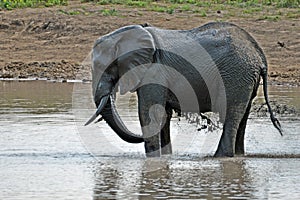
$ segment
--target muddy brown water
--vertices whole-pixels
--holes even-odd
[[[300,193],[300,143],[300,122],[297,116],[279,117],[285,132],[282,138],[273,126],[268,118],[250,117],[246,131],[246,156],[241,157],[217,159],[209,157],[215,152],[220,135],[220,130],[209,132],[205,130],[196,132],[197,126],[187,123],[185,119],[173,118],[171,130],[174,155],[156,159],[145,159],[142,144],[128,144],[122,141],[102,122],[85,127],[83,125],[94,110],[90,95],[90,83],[56,83],[44,81],[0,81],[0,89],[0,199],[300,199]],[[136,97],[128,94],[119,98],[117,103],[119,111],[127,126],[134,132],[140,132],[136,114]],[[269,88],[270,98],[295,107],[299,112],[300,108],[300,88],[284,86],[273,86]]]

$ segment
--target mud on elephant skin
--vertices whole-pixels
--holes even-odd
[[[93,121],[100,115],[117,134],[124,140],[131,143],[137,143],[144,142],[146,155],[149,157],[172,153],[170,137],[170,121],[173,111],[180,113],[187,112],[204,113],[210,111],[219,112],[221,121],[224,125],[222,135],[215,156],[233,156],[237,154],[244,154],[244,137],[247,120],[249,115],[252,101],[256,95],[260,80],[262,78],[265,99],[273,125],[282,133],[279,121],[274,116],[270,106],[267,91],[267,62],[264,54],[257,42],[245,31],[232,23],[213,22],[190,30],[167,30],[149,26],[135,25],[123,27],[111,33],[101,37],[94,44],[92,55],[92,83],[94,100],[98,109],[86,125]],[[121,94],[128,92],[136,92],[138,97],[138,111],[140,123],[142,128],[143,136],[139,136],[129,131],[120,118],[114,104],[115,94],[118,87]]]

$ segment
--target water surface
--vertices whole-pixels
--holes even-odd
[[[215,159],[207,156],[213,155],[220,136],[220,130],[212,132],[202,131],[196,131],[195,125],[189,124],[184,120],[173,119],[171,129],[174,155],[157,159],[145,159],[143,144],[128,144],[117,137],[107,126],[103,121],[84,128],[83,124],[94,111],[94,106],[91,100],[90,91],[90,84],[74,83],[57,83],[42,81],[28,81],[24,82],[10,81],[1,81],[0,86],[0,178],[0,199],[181,199],[300,199],[300,174],[299,170],[300,164],[300,120],[296,117],[280,117],[285,134],[282,138],[267,118],[260,118],[252,117],[249,121],[246,131],[246,151],[248,156],[231,158]],[[122,117],[131,130],[140,133],[140,128],[137,121],[135,96],[128,94],[118,99],[118,107]],[[282,87],[270,87],[270,98],[293,106],[299,110],[300,106],[300,88]]]

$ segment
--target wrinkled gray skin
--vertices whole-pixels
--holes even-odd
[[[267,64],[265,56],[255,40],[244,30],[235,25],[228,23],[215,22],[189,30],[164,30],[146,25],[126,26],[98,39],[94,45],[92,57],[93,63],[93,88],[94,100],[98,108],[96,114],[86,123],[88,124],[101,114],[103,118],[114,131],[124,140],[131,143],[137,143],[144,142],[146,154],[149,157],[172,153],[170,138],[170,121],[173,110],[179,113],[184,112],[195,112],[202,113],[210,111],[219,112],[221,120],[224,124],[223,131],[215,156],[219,157],[226,156],[234,156],[234,154],[244,154],[244,138],[246,125],[250,110],[252,100],[256,96],[261,76],[263,80],[263,86],[265,99],[269,109],[271,119],[275,127],[282,133],[279,122],[273,115],[267,95]],[[136,135],[128,130],[120,118],[114,106],[114,90],[119,84],[121,94],[128,92],[137,92],[139,118],[143,133],[143,137]]]

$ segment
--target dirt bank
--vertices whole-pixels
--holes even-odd
[[[88,3],[80,4],[80,1],[70,1],[68,6],[35,9],[29,8],[10,11],[0,11],[0,55],[0,78],[28,78],[33,77],[55,79],[74,79],[76,78],[85,79],[89,77],[89,70],[86,66],[82,66],[82,63],[89,53],[94,42],[98,37],[124,25],[135,24],[141,24],[147,22],[155,26],[172,29],[187,29],[199,26],[210,21],[220,20],[233,22],[242,27],[252,34],[256,39],[265,52],[269,63],[269,74],[271,82],[282,83],[288,83],[300,86],[300,19],[294,18],[284,18],[276,20],[261,19],[260,17],[254,16],[252,18],[228,17],[225,18],[222,14],[223,11],[212,11],[204,17],[196,13],[190,13],[180,12],[173,14],[145,11],[142,9],[131,8],[113,5],[118,12],[118,16],[106,15],[99,11],[107,7],[107,6]]]

